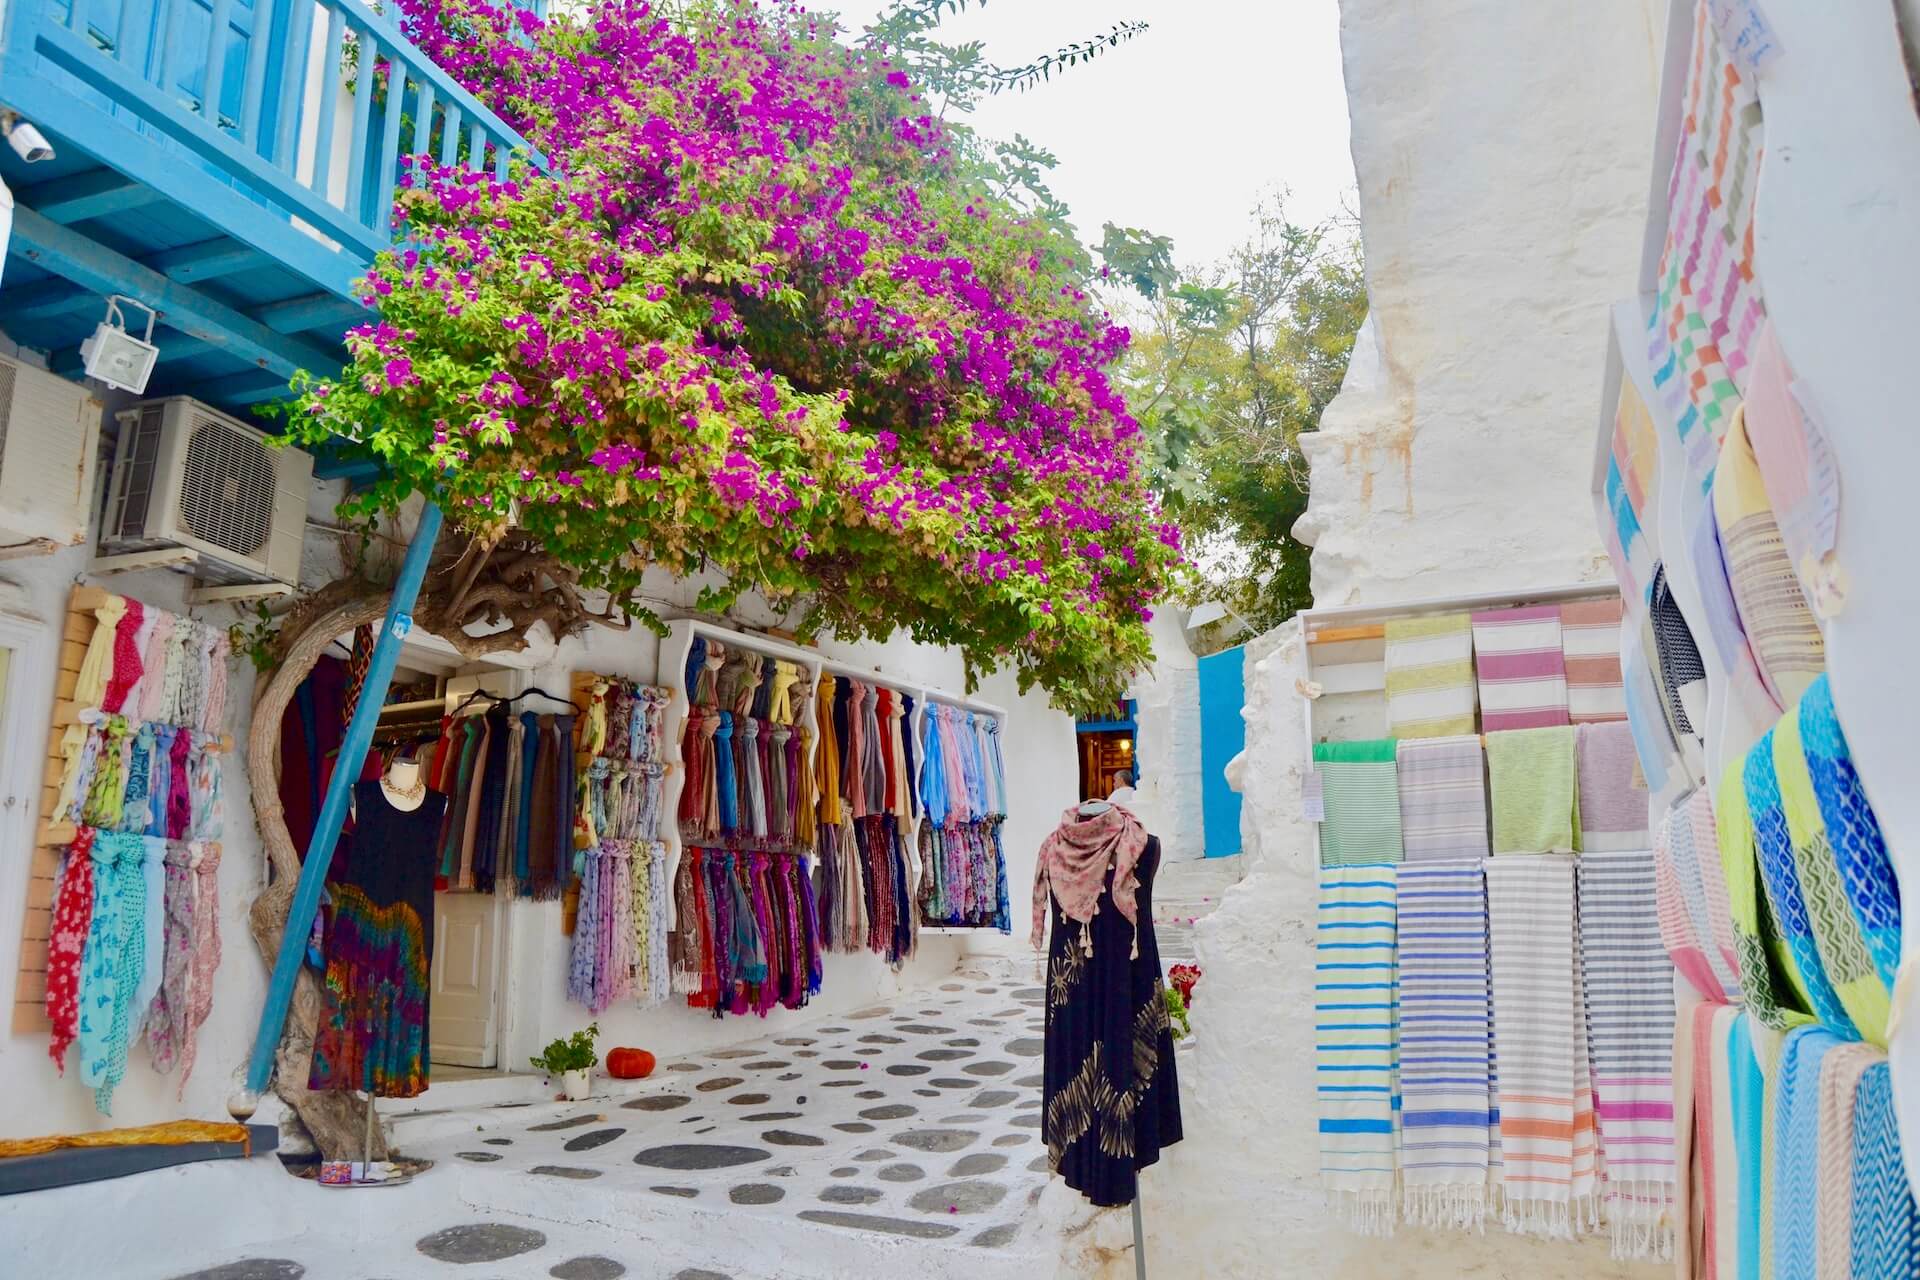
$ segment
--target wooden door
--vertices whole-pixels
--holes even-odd
[[[497,1063],[496,1027],[497,937],[495,895],[469,892],[436,893],[435,904],[435,932],[429,1026],[431,1060],[439,1064],[491,1068]]]

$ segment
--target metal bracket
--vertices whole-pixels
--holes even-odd
[[[156,549],[93,557],[88,566],[88,573],[105,576],[127,572],[161,568],[168,568],[197,563],[199,556],[196,551],[185,547],[169,547]]]
[[[188,602],[195,606],[291,596],[296,589],[288,584],[276,581],[261,583],[197,587],[188,594]]]

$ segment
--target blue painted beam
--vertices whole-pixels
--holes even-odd
[[[304,296],[264,305],[251,312],[252,316],[276,332],[295,333],[312,330],[327,330],[330,336],[336,336],[353,325],[372,318],[372,313],[362,304],[322,293]],[[4,303],[4,296],[0,294],[0,303]]]
[[[246,406],[265,403],[286,397],[289,391],[287,379],[259,371],[249,371],[226,377],[201,381],[193,390],[195,397],[219,406]]]
[[[15,193],[16,203],[33,208],[52,221],[67,225],[159,202],[165,198],[157,191],[107,169],[96,169],[28,186]]]
[[[24,207],[15,210],[13,235],[8,251],[96,293],[122,293],[162,311],[167,326],[215,345],[246,362],[288,378],[300,367],[318,373],[333,373],[341,366],[339,353],[269,329],[260,322],[152,270]]]
[[[182,284],[221,277],[261,263],[258,253],[223,237],[152,254],[138,261],[141,266]],[[15,324],[62,315],[104,309],[102,295],[57,278],[15,287],[0,294],[0,320]],[[358,306],[338,299],[340,306]],[[285,328],[279,332],[296,332],[297,328]]]
[[[440,508],[429,500],[407,550],[371,659],[365,681],[347,730],[303,862],[254,1041],[246,1079],[246,1089],[257,1096],[266,1090],[272,1075],[275,1056],[329,866],[347,813],[353,783],[358,779],[404,642],[412,627],[411,613],[429,564],[442,521]]]
[[[381,473],[382,467],[378,459],[363,453],[356,454],[336,453],[316,453],[314,457],[313,475],[317,479],[325,480],[344,479],[354,482],[372,479]]]

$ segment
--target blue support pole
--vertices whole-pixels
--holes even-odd
[[[365,683],[346,733],[306,854],[259,1023],[246,1078],[246,1089],[256,1095],[264,1092],[272,1075],[275,1056],[326,875],[347,813],[352,786],[360,773],[404,640],[412,626],[411,612],[429,563],[442,521],[440,508],[429,500],[406,553],[371,660]]]

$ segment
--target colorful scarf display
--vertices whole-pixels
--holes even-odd
[[[917,794],[928,819],[920,828],[919,921],[933,926],[991,928],[1010,933],[1011,924],[1001,832],[1006,810],[1006,789],[1000,749],[1000,726],[996,717],[931,702],[923,708],[924,740],[921,751],[923,766],[916,790],[907,756],[901,753],[908,736],[895,736],[888,766],[910,781],[896,793],[906,798]],[[895,817],[909,817],[894,805]]]
[[[1385,675],[1390,736],[1401,740],[1470,734],[1475,731],[1476,691],[1472,655],[1472,630],[1467,613],[1391,619],[1385,625]]]
[[[1577,835],[1581,825],[1576,769],[1575,730],[1569,725],[1488,733],[1486,743],[1491,809],[1492,849],[1495,855],[1519,853],[1570,853],[1578,850]]]
[[[112,1095],[125,1073],[130,1034],[135,1022],[132,1006],[145,961],[143,926],[145,915],[147,840],[132,833],[97,831],[89,847],[94,876],[93,908],[82,961],[77,1038],[81,1053],[81,1082],[95,1090],[95,1104],[102,1114],[110,1116]]]
[[[1324,814],[1319,831],[1320,861],[1322,866],[1348,865],[1399,860],[1403,855],[1400,801],[1397,787],[1396,742],[1389,740],[1315,743],[1313,750],[1316,770],[1321,774]]]
[[[1631,728],[1623,721],[1600,724],[1591,723],[1576,726],[1577,809],[1580,826],[1580,850],[1644,850],[1650,847],[1647,788],[1638,777],[1637,759]]]
[[[1482,1229],[1488,1204],[1490,1132],[1495,1125],[1485,886],[1479,859],[1460,861],[1424,861],[1397,868],[1399,1032],[1399,1084],[1402,1096],[1400,1164],[1406,1222],[1424,1226]],[[1372,973],[1365,969],[1330,969],[1322,963],[1319,973]],[[1340,949],[1338,941],[1323,944],[1323,955]]]
[[[1396,747],[1397,790],[1404,857],[1409,861],[1444,860],[1485,857],[1489,852],[1487,799],[1483,747],[1477,734],[1463,736],[1401,740]]]
[[[1321,868],[1316,975],[1316,1064],[1322,1180],[1333,1206],[1354,1229],[1366,1235],[1391,1235],[1396,1218],[1398,1054],[1396,865],[1378,864],[1329,866]]]
[[[499,707],[445,721],[422,766],[428,787],[448,800],[434,840],[441,888],[500,894],[545,902],[560,898],[571,884],[579,821],[590,805],[589,780],[577,763],[574,740],[587,716],[540,714]],[[636,794],[646,789],[647,765],[619,759],[617,785],[632,784]]]
[[[715,1016],[753,1013],[764,1016],[775,1007],[801,1008],[820,990],[822,971],[820,940],[815,902],[802,857],[794,854],[688,847],[680,858],[675,948],[689,977],[688,1004],[713,1010]]]
[[[1505,1218],[1508,1230],[1566,1240],[1598,1224],[1600,1211],[1593,1095],[1588,1072],[1583,991],[1575,960],[1578,950],[1573,859],[1551,855],[1492,857],[1486,863]]]
[[[693,700],[682,736],[682,756],[687,772],[677,814],[683,841],[793,851],[800,845],[805,824],[800,817],[812,795],[801,783],[810,753],[810,735],[803,725],[766,718],[776,705],[790,717],[798,715],[790,692],[798,671],[737,647],[719,648],[720,666],[711,667],[713,653],[704,637],[695,637],[693,648],[700,672],[692,688],[710,701]],[[786,690],[776,699],[775,685]]]
[[[1563,652],[1568,691],[1568,719],[1576,725],[1626,719],[1625,689],[1620,657],[1620,627],[1624,612],[1624,602],[1617,596],[1608,599],[1570,602],[1560,605]]]
[[[1645,908],[1655,891],[1654,855],[1648,850],[1585,850],[1578,860],[1577,887],[1581,970],[1595,1110],[1606,1176],[1604,1196],[1614,1258],[1642,1261],[1671,1258],[1674,1241],[1669,1213],[1675,1178],[1671,1061],[1674,1032],[1672,971],[1663,948],[1659,924]]]
[[[897,966],[915,951],[921,918],[916,908],[909,848],[902,834],[923,800],[928,826],[953,827],[972,820],[988,821],[986,791],[979,786],[970,791],[957,754],[937,760],[928,746],[922,774],[939,779],[937,786],[924,780],[917,800],[908,761],[914,758],[906,727],[914,701],[900,692],[848,676],[822,675],[815,695],[822,746],[815,759],[815,816],[812,884],[824,947],[837,951],[870,950]],[[937,869],[923,863],[920,887],[922,909],[934,893],[957,894],[960,885],[948,875],[962,875],[973,886],[985,864],[960,864],[950,858]],[[953,708],[924,707],[930,731],[940,715]],[[996,845],[951,849],[955,854],[985,854]],[[942,873],[937,886],[931,870]]]
[[[1568,725],[1569,721],[1568,691],[1559,607],[1544,605],[1473,612],[1472,630],[1483,732]]]

